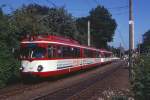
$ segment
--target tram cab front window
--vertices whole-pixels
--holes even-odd
[[[44,58],[46,54],[46,49],[44,48],[36,48],[32,50],[31,55],[32,58]]]
[[[46,49],[45,48],[37,47],[33,48],[29,48],[25,47],[26,48],[21,48],[20,52],[21,52],[20,58],[21,57],[22,59],[31,58],[44,58],[46,55]]]

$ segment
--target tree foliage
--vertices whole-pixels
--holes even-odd
[[[6,85],[8,82],[9,81],[15,78],[16,78],[16,77],[18,73],[18,64],[19,64],[17,60],[14,57],[12,51],[12,49],[17,47],[17,43],[18,43],[16,39],[18,39],[15,37],[17,37],[15,33],[14,32],[14,26],[12,25],[11,24],[8,19],[9,19],[9,17],[3,14],[2,10],[0,10],[0,87]]]
[[[150,30],[148,30],[148,31],[144,33],[143,38],[143,43],[141,47],[143,48],[143,51],[148,53],[149,52],[150,54]]]
[[[138,49],[141,49],[140,50],[141,53],[146,53],[150,52],[150,30],[148,30],[148,31],[144,33],[143,38],[143,43],[141,43],[137,45]],[[139,48],[139,47],[140,47],[141,48]]]
[[[116,48],[112,46],[107,46],[107,48],[106,49],[114,53],[112,54],[115,55],[117,57],[119,57],[123,55],[124,53],[125,52],[120,52],[120,47]]]
[[[149,100],[150,96],[150,67],[149,69],[150,63],[149,64],[150,60],[150,56],[146,55],[142,55],[140,58],[136,59],[136,60],[135,64],[136,63],[134,67],[134,77],[135,75],[134,80],[133,88],[135,95],[135,99],[138,100]]]
[[[55,35],[59,35],[66,36],[71,38],[75,38],[76,36],[77,31],[76,26],[74,22],[74,20],[72,16],[63,8],[50,8],[43,6],[42,6],[35,4],[31,4],[27,6],[24,6],[20,9],[18,9],[14,12],[13,17],[12,17],[15,24],[19,29],[19,31],[18,33],[22,35],[25,34],[37,34],[46,33]]]
[[[148,30],[143,36],[143,42],[145,46],[150,46],[150,30]]]
[[[98,5],[94,10],[93,8],[90,12],[90,15],[86,17],[83,17],[76,20],[77,24],[76,24],[80,34],[84,37],[84,40],[82,41],[86,41],[87,37],[87,21],[90,20],[91,24],[91,37],[92,45],[98,48],[105,47],[105,48],[107,47],[107,43],[112,41],[113,39],[113,38],[117,25],[115,21],[112,17],[110,13],[107,9],[102,6]]]

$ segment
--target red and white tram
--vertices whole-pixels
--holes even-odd
[[[57,36],[47,35],[40,35],[36,36],[33,36],[29,38],[25,38],[21,43],[21,49],[20,47],[21,55],[20,53],[21,62],[21,66],[20,68],[22,75],[31,75],[41,77],[46,77],[59,75],[69,73],[83,69],[94,67],[94,66],[99,65],[113,61],[112,60],[112,52],[111,52],[104,50],[97,49],[90,47],[80,45],[78,42],[70,39]]]

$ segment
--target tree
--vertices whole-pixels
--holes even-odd
[[[132,88],[134,93],[135,99],[136,100],[149,100],[150,96],[150,67],[149,69],[150,63],[149,64],[150,60],[150,56],[146,55],[141,55],[141,56],[136,58],[135,61],[135,63],[133,68],[134,74],[133,86]]]
[[[86,35],[87,31],[87,29],[88,25],[87,27],[88,18],[86,17],[81,17],[83,18],[78,18],[76,21],[76,25],[79,32],[79,39],[78,39],[81,44],[87,45],[87,33]]]
[[[115,55],[116,57],[120,57],[120,48],[118,48],[120,47],[116,48],[112,46],[107,46],[107,48],[106,49],[112,52],[114,56]],[[123,53],[123,52],[122,51],[122,53]]]
[[[27,34],[33,34],[39,32],[37,33],[45,31],[48,32],[49,30],[43,26],[38,23],[40,22],[38,22],[42,17],[43,16],[47,15],[49,8],[48,8],[44,6],[40,6],[35,4],[31,4],[27,6],[22,5],[24,6],[23,7],[18,9],[17,10],[13,12],[11,19],[11,20],[18,29],[17,32],[20,36],[23,36]]]
[[[12,16],[12,20],[13,19],[15,24],[18,28],[19,29],[18,33],[22,34],[20,35],[27,34],[36,34],[47,33],[55,35],[68,36],[66,37],[76,38],[77,28],[76,30],[76,25],[75,25],[73,17],[63,8],[50,8],[43,6],[35,4],[31,4],[27,6],[23,6],[21,9],[17,9]]]
[[[141,53],[150,52],[150,30],[148,30],[148,31],[144,33],[143,38],[143,43],[141,43],[137,45],[138,49],[139,49],[140,46],[140,51]]]
[[[98,5],[95,9],[93,9],[90,11],[90,15],[89,16],[77,19],[77,24],[76,24],[80,34],[83,36],[86,36],[87,32],[87,20],[90,20],[91,24],[91,37],[92,45],[98,48],[103,48],[101,47],[105,48],[107,47],[107,43],[112,41],[113,39],[113,35],[114,37],[115,30],[117,26],[116,22],[112,17],[112,16],[108,10],[102,6]]]
[[[17,47],[18,46],[18,42],[16,37],[17,37],[14,30],[15,28],[9,21],[9,16],[4,15],[1,9],[0,10],[0,87],[4,86],[5,85],[11,80],[12,80],[17,77],[19,67],[18,69],[19,62],[18,64],[18,61],[14,58],[13,54],[12,49]]]
[[[148,31],[144,33],[143,38],[143,44],[145,47],[149,47],[150,49],[150,30],[148,30]]]

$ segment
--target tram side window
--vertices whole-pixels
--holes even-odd
[[[58,58],[62,58],[63,56],[63,51],[62,46],[57,46],[57,51],[56,55],[57,53],[56,57]]]
[[[107,52],[106,54],[105,52],[105,58],[109,57],[108,56]]]
[[[37,47],[36,48],[32,48],[32,52],[31,50],[32,54],[32,57],[35,58],[42,58],[46,57],[46,49],[45,48]]]
[[[62,54],[63,54],[63,58],[75,58],[80,57],[80,49],[78,48],[66,46],[67,47],[63,47]]]
[[[94,54],[94,58],[101,58],[101,54],[97,51],[95,51]]]
[[[73,56],[77,58],[81,57],[80,56],[80,49],[78,48],[74,48]]]
[[[62,47],[60,46],[53,45],[49,45],[48,48],[48,58],[62,58]]]
[[[53,58],[54,56],[53,50],[53,46],[51,45],[49,45],[48,48],[48,58]]]
[[[84,49],[84,57],[92,58],[93,56],[93,51],[86,49]]]
[[[111,57],[111,53],[109,53],[108,52],[107,57]]]
[[[98,52],[98,58],[101,58],[102,56],[100,52]]]
[[[108,58],[112,55],[108,53],[105,53],[105,57]]]
[[[64,46],[66,47],[61,48],[63,49],[63,52],[62,53],[64,58],[70,58],[71,57],[70,52],[70,47]]]
[[[60,45],[54,46],[50,45],[48,48],[48,57],[51,58],[76,58],[80,57],[80,49],[75,47],[65,46]]]
[[[84,57],[88,57],[88,52],[85,48],[84,51]]]
[[[18,51],[20,51],[20,58],[28,58],[29,57],[31,53],[29,49],[30,48],[22,48]]]
[[[101,53],[101,57],[104,58],[105,58],[105,53]]]

